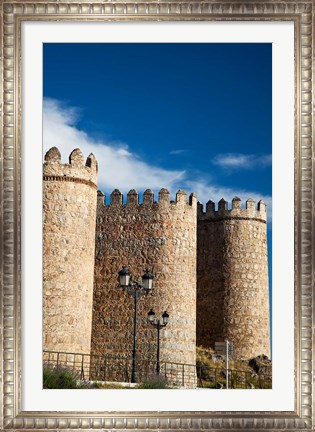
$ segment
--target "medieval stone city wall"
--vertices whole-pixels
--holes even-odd
[[[214,348],[214,344],[227,339],[233,343],[235,355],[244,359],[263,354],[270,356],[269,303],[266,228],[266,206],[261,200],[257,206],[253,200],[246,200],[246,208],[242,208],[240,198],[232,199],[232,209],[222,198],[216,211],[213,201],[208,201],[205,210],[192,193],[188,198],[184,191],[178,191],[175,201],[171,201],[169,191],[161,188],[156,201],[151,190],[146,191],[140,204],[137,192],[131,189],[124,204],[122,195],[117,189],[112,193],[108,204],[102,192],[97,193],[97,162],[92,154],[85,161],[80,150],[76,149],[71,153],[68,164],[62,164],[59,150],[55,147],[46,152],[43,173],[43,269],[44,285],[43,312],[43,349],[87,354],[121,356],[130,362],[133,345],[134,298],[119,286],[118,272],[125,266],[131,271],[133,280],[140,282],[146,268],[154,274],[154,290],[138,300],[138,329],[137,333],[138,361],[149,360],[156,365],[157,343],[157,330],[148,323],[147,314],[151,308],[159,318],[166,309],[170,317],[169,324],[160,331],[160,361],[194,365],[196,360],[196,344]]]
[[[128,193],[127,203],[123,205],[123,197],[117,189],[111,194],[109,206],[104,204],[104,195],[100,193],[98,197],[96,235],[96,242],[92,339],[91,354],[100,354],[127,355],[131,357],[133,341],[134,298],[119,287],[118,272],[126,265],[131,272],[133,280],[141,281],[141,277],[148,268],[154,275],[154,290],[146,296],[140,297],[138,304],[138,358],[156,361],[157,345],[157,331],[148,323],[147,315],[151,307],[158,317],[166,310],[170,316],[168,326],[160,331],[161,345],[161,362],[169,362],[195,364],[196,354],[196,227],[197,202],[193,194],[188,198],[185,192],[179,191],[176,196],[176,202],[171,202],[169,192],[163,188],[159,193],[158,202],[154,201],[153,193],[149,189],[144,193],[143,203],[139,204],[138,194],[133,190]]]
[[[43,297],[43,348],[46,350],[63,351],[79,353],[90,353],[91,335],[95,237],[96,204],[97,198],[97,162],[92,154],[84,161],[81,151],[77,149],[72,152],[69,158],[69,164],[62,164],[59,150],[54,147],[46,153],[43,171],[43,283],[44,290]]]
[[[202,206],[198,204],[197,275],[197,344],[214,348],[215,342],[220,342],[227,339],[233,343],[235,355],[244,359],[263,354],[270,356],[269,303],[266,228],[266,206],[261,200],[256,208],[254,200],[247,200],[245,209],[241,208],[241,200],[237,197],[232,200],[232,209],[228,209],[227,202],[222,199],[219,203],[217,212],[213,202],[208,201],[205,213]]]

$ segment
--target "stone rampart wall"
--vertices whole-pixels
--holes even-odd
[[[144,194],[143,203],[139,205],[137,193],[133,190],[128,193],[127,204],[123,204],[123,198],[120,192],[116,190],[111,194],[110,205],[104,205],[104,195],[100,194],[98,198],[96,236],[96,248],[94,282],[93,326],[92,331],[92,354],[131,354],[133,341],[134,299],[119,287],[118,272],[126,265],[132,273],[132,279],[139,281],[147,268],[155,275],[153,292],[140,298],[138,304],[138,356],[150,360],[155,360],[157,349],[157,331],[147,322],[147,315],[151,307],[159,317],[166,309],[170,316],[170,321],[166,328],[161,330],[161,361],[195,364],[196,324],[196,217],[197,207],[196,198],[192,195],[188,198],[182,190],[177,193],[176,202],[171,202],[168,190],[162,189],[159,194],[158,202],[154,202],[153,193],[148,189]]]

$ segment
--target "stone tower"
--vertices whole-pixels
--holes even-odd
[[[250,199],[246,201],[246,209],[241,209],[241,200],[236,197],[232,201],[232,209],[228,209],[227,202],[222,199],[219,203],[217,212],[213,202],[209,200],[204,213],[202,205],[198,205],[197,252],[197,344],[213,347],[216,341],[220,342],[227,339],[233,343],[235,355],[245,359],[262,354],[270,356],[269,303],[267,250],[266,233],[266,205],[260,200],[257,209],[254,201]]]
[[[77,149],[70,154],[69,164],[62,164],[59,150],[55,146],[46,153],[43,171],[43,250],[43,272],[44,288],[43,309],[44,317],[43,348],[48,350],[86,353],[90,353],[91,335],[94,257],[95,245],[95,229],[97,190],[97,163],[93,154],[90,154],[85,163],[81,150]]]
[[[99,192],[97,212],[96,243],[92,340],[91,350],[92,354],[131,355],[133,339],[133,321],[134,299],[119,287],[118,273],[124,265],[128,267],[134,280],[140,280],[147,267],[155,276],[153,293],[139,299],[138,308],[138,348],[139,358],[155,360],[156,356],[156,330],[147,322],[147,315],[151,307],[159,317],[166,309],[170,316],[169,324],[161,332],[161,361],[177,363],[195,364],[196,326],[196,239],[197,201],[192,193],[188,199],[184,191],[177,191],[176,202],[170,201],[170,193],[165,189],[161,189],[156,203],[151,190],[145,190],[143,197],[143,201],[140,205],[136,190],[131,190],[127,196],[127,202],[123,205],[123,195],[117,190],[113,191],[110,197],[110,204],[104,204],[104,195]]]

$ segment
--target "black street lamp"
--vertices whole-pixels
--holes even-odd
[[[143,295],[145,295],[153,289],[153,274],[146,270],[145,274],[142,277],[143,284],[129,279],[131,275],[129,271],[126,267],[123,267],[121,271],[118,273],[119,277],[120,287],[126,290],[128,294],[133,296],[134,300],[134,325],[133,340],[132,363],[132,369],[131,382],[136,384],[137,380],[137,366],[136,362],[137,346],[137,312],[138,298]]]
[[[155,316],[155,312],[151,309],[148,313],[148,319],[151,325],[153,325],[157,330],[157,359],[156,372],[158,376],[160,373],[160,329],[165,327],[167,324],[169,320],[169,315],[165,310],[162,316],[162,323],[160,318],[156,318]]]

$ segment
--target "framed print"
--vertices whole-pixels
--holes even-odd
[[[181,32],[186,28],[192,31],[192,23],[146,25],[145,42],[131,42],[132,32],[128,24],[120,23],[116,28],[129,34],[129,43],[45,43],[43,47],[44,115],[43,119],[44,175],[43,318],[44,338],[43,345],[45,370],[61,364],[73,367],[81,376],[109,381],[123,379],[136,387],[159,385],[154,374],[167,381],[160,386],[185,389],[226,387],[239,388],[270,388],[272,383],[270,353],[269,296],[267,269],[266,239],[271,233],[270,218],[266,221],[266,204],[271,215],[271,81],[272,45],[262,43],[200,43],[172,42],[171,29]],[[75,124],[53,119],[68,118],[69,110],[59,101],[76,98],[75,106],[83,107],[84,100],[94,93],[90,85],[83,87],[76,84],[84,82],[89,72],[103,94],[93,99],[93,123],[100,113],[107,125],[117,125],[116,137],[127,127],[130,142],[132,128],[136,145],[114,143],[105,137],[94,138],[80,132]],[[254,144],[250,133],[247,153],[245,140],[231,136],[223,138],[222,126],[217,128],[213,107],[222,99],[222,90],[228,81],[229,103],[221,106],[232,124],[236,107],[249,106],[244,100],[252,100],[252,120],[244,114],[234,121],[237,130],[241,121],[257,125],[257,117],[264,127]],[[73,146],[95,157],[98,164],[98,192],[80,176],[80,187],[72,181],[59,184],[70,175],[62,170],[70,168],[54,159],[62,160],[62,154],[80,154]],[[79,211],[77,198],[88,197],[86,186],[92,187],[88,208],[94,215],[82,218],[82,226],[77,225],[81,216],[69,219],[67,215]],[[216,344],[226,351],[223,332],[229,334],[228,347],[229,378],[224,381],[225,363],[208,350]],[[246,172],[243,187],[247,188],[251,177],[250,199],[242,207],[241,198],[235,198],[242,188],[241,183],[231,191],[227,181],[241,181],[242,171]],[[142,277],[151,283],[152,288],[147,289],[131,281],[121,289],[117,283],[117,275],[124,266],[121,278]],[[226,141],[224,153],[218,153],[216,144],[203,145],[211,132],[212,141],[220,130],[220,142]],[[253,199],[257,194],[254,182],[262,178],[266,187],[255,204]],[[254,358],[262,355],[258,361],[267,364],[257,377],[253,373]],[[147,42],[156,28],[168,42]],[[152,136],[156,121],[164,125],[159,138]],[[199,75],[189,93],[181,90],[191,84],[191,75]],[[82,315],[78,314],[77,302],[73,302],[74,291],[81,303]],[[236,72],[235,58],[241,59],[242,72]],[[181,108],[178,102],[189,97],[192,102]],[[226,184],[218,188],[217,181],[224,173]],[[71,133],[76,135],[67,144],[63,135]],[[96,173],[90,165],[82,171],[93,173],[92,184]],[[196,36],[199,29],[209,33],[209,25],[193,30]],[[232,203],[232,209],[220,207],[229,207],[219,194]],[[81,128],[87,132],[86,113]],[[139,267],[150,270],[137,276]],[[53,299],[61,297],[60,310]],[[208,199],[219,202],[219,211]],[[60,200],[61,186],[67,199]],[[180,143],[182,149],[174,149],[173,142]],[[206,155],[204,168],[200,159],[201,154]],[[58,218],[51,209],[52,205],[57,207]],[[163,134],[168,136],[162,151]],[[242,264],[239,257],[246,253],[246,258]],[[65,326],[64,307],[69,325]],[[218,68],[220,72],[222,86],[218,82]],[[195,147],[194,158],[191,151],[192,141]],[[69,198],[73,203],[73,210],[69,210]],[[105,85],[114,79],[116,86]],[[211,180],[207,174],[211,163]],[[217,36],[221,26],[215,25]],[[250,364],[239,362],[247,358]],[[225,272],[231,275],[219,278]],[[198,143],[194,142],[198,130]],[[205,210],[201,202],[208,203]],[[123,117],[125,122],[114,120]]]
[[[313,230],[312,139],[313,1],[213,2],[52,1],[1,1],[2,75],[2,218],[2,331],[1,348],[2,376],[1,429],[6,430],[220,430],[313,430],[313,263],[312,250]],[[75,375],[75,387],[50,385],[43,381],[43,373],[71,367]],[[208,370],[202,359],[209,351],[212,363]]]

